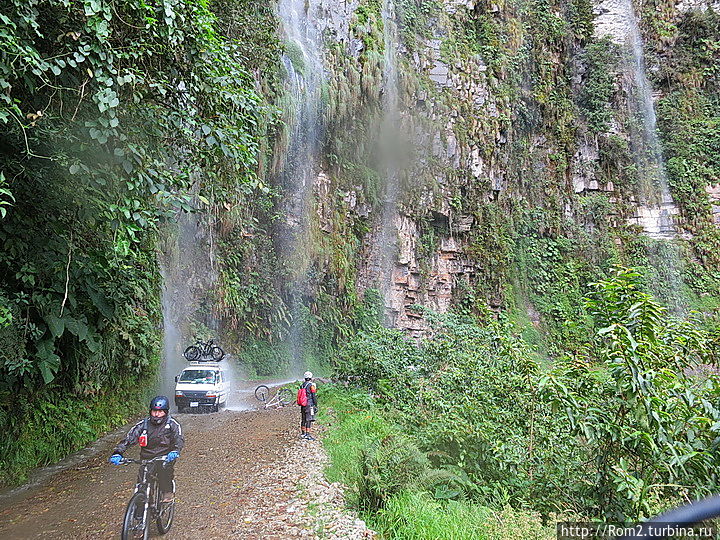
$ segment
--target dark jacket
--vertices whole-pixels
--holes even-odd
[[[140,421],[134,426],[130,430],[125,437],[115,448],[113,453],[123,455],[127,448],[138,443],[138,440],[144,431],[147,431],[147,445],[140,448],[140,459],[151,459],[168,453],[172,451],[180,452],[184,445],[184,439],[180,424],[173,418],[169,415],[167,415],[164,422],[158,425],[153,424],[149,417]]]

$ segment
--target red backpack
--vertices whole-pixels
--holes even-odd
[[[300,406],[307,406],[308,400],[306,387],[304,382],[297,392],[297,404]]]

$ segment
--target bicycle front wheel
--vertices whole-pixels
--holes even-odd
[[[259,385],[255,390],[255,396],[259,401],[263,402],[267,402],[269,397],[270,393],[269,387],[265,385]]]
[[[145,497],[143,493],[135,493],[128,503],[125,514],[121,536],[121,540],[147,540],[149,537],[149,524],[146,518]]]
[[[175,502],[166,503],[160,502],[156,521],[157,527],[160,533],[163,534],[167,533],[171,528],[174,516]]]
[[[192,345],[187,347],[183,354],[185,358],[189,361],[194,361],[201,357],[201,351],[199,347]]]
[[[278,398],[281,405],[286,406],[294,401],[293,396],[293,392],[289,388],[283,387],[278,392]]]
[[[215,346],[211,348],[210,353],[211,356],[214,361],[219,361],[223,359],[225,353],[224,352],[219,346]]]

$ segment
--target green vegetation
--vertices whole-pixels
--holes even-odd
[[[596,465],[593,490],[598,510],[617,518],[650,516],[670,502],[680,503],[680,493],[686,493],[692,498],[707,495],[715,489],[714,469],[716,457],[713,450],[718,412],[715,407],[720,389],[716,374],[708,365],[713,355],[709,335],[696,320],[681,320],[667,315],[667,311],[639,288],[639,274],[621,269],[615,276],[599,282],[585,300],[585,306],[594,323],[594,337],[589,349],[589,361],[576,363],[570,367],[560,367],[546,380],[556,394],[554,405],[567,409],[572,431],[584,440],[584,449]],[[557,377],[562,374],[569,375],[561,383]]]
[[[552,536],[546,525],[557,512],[584,518],[636,519],[716,488],[717,374],[704,366],[717,362],[720,303],[720,238],[707,190],[720,183],[719,25],[717,13],[656,10],[642,20],[650,76],[659,91],[658,121],[672,194],[681,209],[681,228],[693,236],[670,243],[649,241],[624,223],[634,208],[631,196],[642,175],[627,133],[626,91],[617,73],[618,50],[611,42],[594,40],[590,1],[529,0],[449,5],[440,1],[396,0],[398,34],[399,148],[408,149],[401,176],[400,212],[419,232],[407,241],[414,251],[421,298],[433,284],[433,260],[450,237],[459,247],[452,260],[453,312],[442,317],[423,310],[433,335],[419,344],[380,326],[382,297],[373,287],[372,239],[383,206],[388,172],[384,162],[385,28],[380,0],[360,0],[343,37],[327,28],[319,171],[325,174],[313,192],[301,293],[287,285],[298,268],[278,258],[279,168],[292,138],[293,98],[283,91],[283,52],[301,75],[305,68],[298,45],[280,42],[275,4],[253,0],[83,0],[10,0],[0,19],[0,294],[0,478],[16,483],[30,467],[55,460],[133,415],[159,364],[161,316],[157,244],[180,212],[200,211],[212,243],[214,289],[206,294],[199,318],[219,320],[223,344],[257,377],[281,373],[295,354],[316,373],[331,361],[339,375],[360,382],[371,392],[334,390],[323,413],[334,426],[326,442],[334,460],[329,474],[352,487],[351,500],[384,534],[405,538]],[[437,83],[428,76],[439,60],[448,68],[449,84]],[[689,306],[703,311],[680,321],[659,306],[675,313]],[[685,283],[674,288],[656,287],[680,275]],[[588,181],[586,190],[575,194],[577,175]],[[211,325],[205,320],[192,323],[206,333]],[[620,262],[638,272],[613,269]]]
[[[416,345],[395,331],[371,326],[349,342],[336,362],[337,372],[369,386],[371,394],[335,389],[323,407],[331,430],[326,440],[333,462],[328,474],[352,487],[352,501],[385,531],[422,538],[420,525],[450,520],[449,526],[480,530],[489,511],[483,507],[527,509],[546,517],[559,513],[618,521],[635,520],[655,514],[685,499],[704,496],[716,489],[717,454],[713,451],[720,413],[714,405],[720,396],[717,372],[708,366],[714,355],[713,337],[697,320],[677,320],[641,289],[638,273],[621,268],[589,290],[582,303],[589,337],[583,352],[540,367],[510,324],[487,314],[481,319],[453,314],[440,316],[427,313],[433,322],[434,336]],[[540,526],[531,514],[520,512],[519,521]]]
[[[582,110],[587,119],[589,128],[596,133],[607,131],[609,121],[612,119],[612,110],[609,106],[614,92],[614,72],[619,54],[618,47],[606,39],[589,45],[586,49],[584,59],[586,64],[587,76],[582,88],[579,103]]]
[[[441,8],[441,3],[436,0],[399,0],[395,3],[397,20],[402,42],[408,47],[411,51],[418,47],[417,38],[427,38],[431,37],[431,24],[434,18],[438,15]]]
[[[160,6],[145,1],[112,3],[96,0],[81,2],[11,0],[2,14],[0,29],[0,185],[1,215],[0,295],[4,349],[0,362],[0,446],[3,450],[2,473],[4,481],[18,481],[29,467],[51,461],[86,443],[133,412],[140,393],[153,382],[159,359],[161,319],[159,301],[160,282],[155,250],[159,230],[179,212],[209,204],[231,192],[250,193],[260,186],[257,176],[259,102],[237,43],[221,34],[207,2],[172,1]]]
[[[25,476],[27,471],[35,467],[55,463],[73,451],[85,446],[102,434],[126,422],[129,417],[144,413],[146,401],[150,399],[138,386],[110,393],[79,397],[65,393],[59,388],[48,389],[33,401],[20,400],[10,410],[2,409],[0,419],[3,426],[14,438],[4,435],[0,441],[0,484],[13,485]]]
[[[556,538],[555,525],[544,524],[539,515],[530,511],[514,510],[509,506],[499,510],[492,509],[465,501],[438,501],[425,493],[411,492],[403,492],[390,500],[386,506],[371,522],[372,526],[393,538],[420,540],[455,540],[459,539],[502,540],[513,538],[548,540]]]
[[[437,539],[479,538],[498,540],[510,537],[523,538],[554,538],[554,527],[543,525],[539,515],[529,511],[517,511],[507,506],[498,511],[464,499],[454,500],[452,491],[444,489],[427,491],[438,481],[458,478],[456,474],[432,469],[428,458],[403,433],[403,427],[391,420],[392,416],[369,394],[337,387],[331,388],[324,386],[321,419],[332,427],[323,442],[331,457],[331,464],[326,474],[329,480],[342,482],[351,488],[347,494],[351,504],[369,510],[363,516],[372,528],[389,537],[415,539]]]
[[[659,20],[655,26],[663,31],[653,35],[652,45],[658,52],[664,49],[658,44],[669,37],[663,33],[669,31],[675,41],[672,55],[667,55],[660,61],[661,69],[658,74],[658,83],[664,91],[664,97],[658,102],[657,114],[671,192],[682,213],[682,227],[693,235],[692,241],[686,243],[683,260],[685,281],[692,291],[694,305],[708,313],[717,313],[717,309],[709,299],[718,297],[720,290],[720,277],[717,271],[720,249],[720,231],[714,221],[712,206],[707,191],[718,184],[720,177],[720,102],[717,98],[720,79],[717,67],[720,50],[720,14],[711,9],[687,12],[673,21]]]

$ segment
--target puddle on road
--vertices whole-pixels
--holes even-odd
[[[101,453],[109,453],[118,441],[125,435],[131,424],[127,425],[107,434],[88,446],[68,456],[57,463],[52,465],[35,469],[29,473],[27,482],[21,486],[0,490],[0,508],[9,506],[27,496],[36,488],[40,487],[57,473],[74,468]]]

